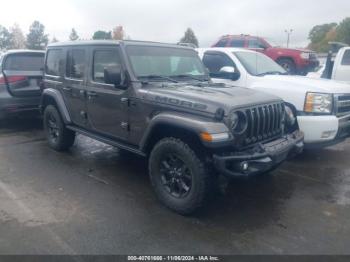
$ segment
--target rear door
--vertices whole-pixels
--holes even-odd
[[[63,83],[63,95],[67,106],[68,106],[71,118],[74,124],[84,127],[86,124],[87,119],[86,106],[86,86],[87,64],[87,48],[83,46],[77,47],[71,47],[67,50],[66,54],[65,75]]]
[[[12,96],[19,97],[26,97],[41,96],[41,84],[43,75],[44,59],[44,52],[23,52],[19,53],[8,54],[4,59],[3,64],[3,75],[9,92]]]

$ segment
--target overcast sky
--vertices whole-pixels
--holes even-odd
[[[0,24],[7,27],[18,23],[26,35],[32,20],[38,20],[46,26],[46,31],[50,35],[50,39],[54,36],[62,41],[67,39],[72,27],[76,29],[81,38],[90,39],[94,31],[99,29],[110,30],[117,25],[123,25],[126,32],[132,39],[168,42],[178,42],[187,27],[191,27],[195,32],[201,46],[207,46],[211,44],[220,36],[226,34],[238,34],[242,33],[269,37],[274,39],[281,44],[285,44],[286,38],[285,29],[295,29],[291,38],[291,46],[306,46],[308,42],[307,37],[312,26],[323,23],[338,22],[350,14],[350,0],[238,0],[118,0],[22,0],[3,0],[1,4]]]

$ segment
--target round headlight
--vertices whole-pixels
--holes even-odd
[[[242,111],[235,111],[237,112],[233,112],[230,117],[230,129],[233,134],[239,135],[245,132],[247,128],[248,124],[247,118],[246,114]]]

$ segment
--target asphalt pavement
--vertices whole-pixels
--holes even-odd
[[[285,163],[278,169],[268,175],[246,179],[237,179],[222,184],[221,193],[210,202],[207,208],[195,216],[185,217],[176,214],[162,206],[156,199],[149,182],[146,159],[121,152],[117,149],[80,135],[70,151],[63,153],[55,152],[48,147],[44,137],[40,119],[24,119],[0,122],[0,254],[195,254],[350,254],[350,142],[345,142],[336,146],[320,150],[306,152],[294,159]]]

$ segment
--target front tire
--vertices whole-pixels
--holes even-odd
[[[70,130],[66,128],[61,116],[56,107],[52,105],[48,105],[45,109],[44,114],[44,128],[48,143],[50,147],[57,151],[63,151],[67,150],[74,144],[75,136],[75,132]]]
[[[179,139],[171,138],[164,138],[156,144],[151,153],[149,160],[149,172],[152,185],[158,198],[164,205],[178,213],[185,215],[190,214],[202,207],[206,200],[210,192],[210,174],[206,171],[204,163],[186,143]]]
[[[288,74],[292,75],[296,74],[296,66],[294,62],[290,59],[286,58],[282,58],[277,61],[277,63],[285,69],[288,73]]]

